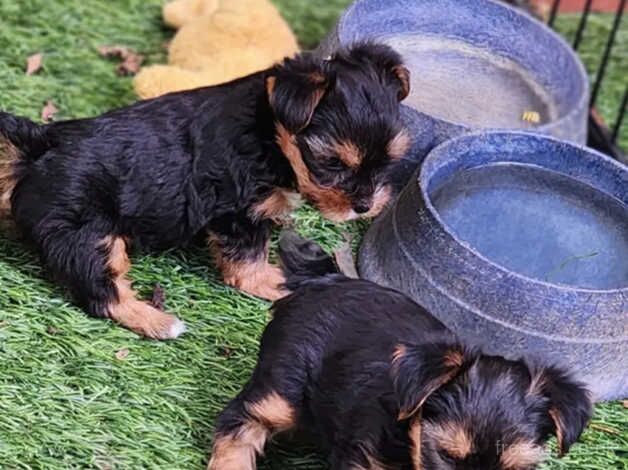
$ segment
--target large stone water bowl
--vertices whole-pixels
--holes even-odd
[[[394,47],[402,54],[411,73],[412,92],[405,102],[403,113],[415,139],[412,155],[416,161],[408,163],[404,171],[406,181],[416,166],[433,147],[450,138],[473,130],[493,128],[526,129],[582,144],[586,142],[589,85],[584,67],[568,44],[547,26],[521,11],[491,0],[356,0],[342,16],[335,29],[321,45],[318,51],[324,56],[330,55],[339,47],[365,40],[383,41]]]
[[[510,357],[535,357],[570,367],[593,391],[597,399],[628,398],[628,167],[592,150],[550,137],[518,131],[496,131],[466,134],[434,148],[392,206],[369,228],[360,249],[359,267],[362,277],[407,293],[468,342],[483,345],[490,352]]]

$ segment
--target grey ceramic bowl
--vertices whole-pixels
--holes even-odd
[[[592,150],[538,134],[499,131],[469,134],[448,141],[432,151],[391,208],[376,220],[367,232],[359,253],[359,270],[362,277],[407,293],[470,343],[482,343],[489,352],[514,357],[534,355],[571,367],[590,387],[598,399],[628,398],[628,167]]]
[[[319,47],[320,54],[327,56],[339,47],[363,40],[385,41],[402,53],[412,74],[412,91],[403,110],[406,120],[416,138],[412,156],[419,161],[436,145],[450,138],[472,130],[494,128],[527,129],[583,144],[586,140],[589,87],[585,69],[568,44],[545,25],[521,11],[491,0],[356,0],[342,16],[335,29]],[[539,125],[523,120],[523,113],[537,112],[541,120]],[[405,173],[410,176],[412,164]]]

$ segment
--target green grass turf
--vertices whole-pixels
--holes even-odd
[[[226,288],[220,282],[203,248],[154,255],[134,255],[132,277],[142,295],[148,295],[156,281],[161,283],[167,294],[166,306],[186,320],[190,331],[178,341],[165,343],[147,341],[108,322],[90,319],[70,303],[62,290],[46,280],[35,256],[10,235],[0,234],[0,468],[62,469],[67,468],[132,469],[195,469],[203,467],[211,442],[212,423],[217,413],[239,389],[253,367],[259,336],[267,319],[268,304]],[[161,27],[159,0],[0,0],[0,108],[37,119],[44,101],[52,98],[60,110],[58,118],[90,116],[133,101],[130,79],[116,77],[113,64],[97,55],[96,48],[104,44],[122,44],[136,48],[154,62],[164,60],[163,42],[172,34]],[[546,469],[628,469],[628,412],[619,402],[597,406],[594,425],[562,461],[551,459]],[[331,25],[347,0],[277,0],[305,47],[313,46]],[[271,446],[262,469],[325,469],[314,450],[286,443]],[[343,230],[358,233],[364,228],[356,225],[337,226],[322,220],[312,209],[304,208],[295,216],[298,229],[329,248],[341,242]],[[614,72],[601,99],[602,112],[613,114],[626,72],[627,41],[623,40],[619,61],[625,71]],[[595,32],[584,50],[585,59],[596,57],[609,19],[595,17]],[[23,73],[25,58],[36,51],[46,54],[42,72],[27,78]],[[561,18],[561,28],[573,28],[573,20]],[[128,348],[128,357],[119,361],[114,354]]]

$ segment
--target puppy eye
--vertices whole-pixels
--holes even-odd
[[[343,170],[344,166],[341,160],[337,157],[328,157],[327,160],[326,165],[329,169],[337,171]]]

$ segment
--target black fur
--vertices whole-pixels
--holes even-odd
[[[333,262],[318,247],[291,234],[280,242],[280,251],[289,282],[297,290],[274,304],[274,318],[263,333],[258,362],[251,379],[237,398],[229,404],[216,422],[216,437],[237,436],[244,423],[252,418],[244,410],[273,392],[284,398],[296,411],[297,421],[294,426],[312,431],[327,452],[332,470],[370,468],[375,460],[392,469],[413,469],[409,428],[418,419],[423,429],[441,423],[460,422],[471,436],[473,451],[463,459],[452,457],[425,431],[421,443],[421,469],[505,470],[500,461],[501,453],[517,441],[542,446],[551,434],[561,433],[565,452],[579,436],[591,414],[591,403],[585,388],[560,369],[533,367],[522,361],[511,361],[464,347],[445,326],[404,295],[364,280],[353,280],[336,273]],[[550,413],[552,409],[562,418],[559,431]],[[513,467],[507,470],[529,470],[534,466]]]
[[[361,208],[373,193],[377,184],[386,184],[387,170],[393,161],[381,148],[401,127],[397,102],[399,84],[389,68],[401,64],[401,58],[388,47],[364,43],[339,53],[332,61],[322,61],[306,53],[265,71],[222,85],[171,94],[109,112],[96,118],[67,121],[41,125],[0,112],[0,138],[4,137],[20,152],[11,176],[17,181],[9,202],[17,226],[37,247],[47,268],[64,284],[68,286],[83,308],[93,315],[106,317],[108,305],[117,300],[116,288],[105,265],[109,252],[98,244],[107,236],[122,237],[141,247],[155,250],[186,244],[199,235],[211,234],[219,247],[223,262],[266,260],[266,248],[274,219],[254,213],[254,208],[277,190],[299,191],[292,166],[277,143],[277,124],[288,128],[298,142],[304,161],[319,182],[344,194]],[[351,169],[309,150],[302,137],[316,135],[323,139],[336,137],[359,142],[365,154],[363,166]]]

